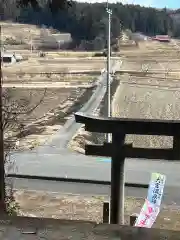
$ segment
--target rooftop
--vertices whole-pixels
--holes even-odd
[[[9,53],[3,52],[2,55],[2,57],[15,57],[15,54],[13,53]]]

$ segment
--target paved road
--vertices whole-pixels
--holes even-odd
[[[47,148],[45,153],[43,149],[43,153],[32,152],[30,156],[28,152],[16,155],[13,156],[17,163],[16,173],[21,174],[37,176],[59,177],[63,177],[95,180],[106,181],[110,181],[110,162],[100,161],[98,157],[90,157],[78,154],[74,152],[67,154],[65,150],[61,149],[61,155],[57,152],[59,150],[50,146]],[[179,162],[152,161],[146,160],[130,159],[126,159],[125,167],[125,171],[126,175],[125,178],[126,182],[133,183],[149,183],[150,176],[152,172],[158,172],[163,173],[167,176],[167,180],[166,185],[176,187],[178,192],[180,187],[179,183],[180,181],[179,166],[180,166]]]

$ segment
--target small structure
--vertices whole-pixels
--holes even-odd
[[[58,43],[58,48],[61,49],[67,48],[72,41],[72,38],[70,33],[61,33],[59,34],[53,34],[53,36],[56,40]]]
[[[18,60],[18,62],[23,60],[23,59],[22,55],[18,54],[14,54],[14,55],[16,59],[17,62]]]
[[[2,53],[1,58],[3,63],[12,63],[12,64],[16,62],[17,61],[14,53]]]
[[[170,36],[166,35],[157,35],[154,37],[152,37],[152,41],[153,40],[161,42],[170,42],[170,38],[171,40]]]
[[[3,52],[1,56],[2,58],[2,62],[5,63],[11,63],[12,64],[23,60],[23,59],[22,55],[18,54],[12,53]]]
[[[71,42],[72,42],[72,38],[70,33],[64,33],[54,34],[50,34],[46,32],[42,32],[40,36],[38,37],[33,38],[32,42],[31,43],[31,48],[40,50],[47,49],[51,50],[54,49],[60,49],[68,47]]]

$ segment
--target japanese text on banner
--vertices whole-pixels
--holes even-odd
[[[160,209],[159,207],[154,205],[154,204],[151,203],[146,199],[144,204],[142,208],[139,216],[135,224],[136,227],[140,227],[151,228],[157,217],[159,213]]]
[[[157,173],[152,173],[151,178],[151,179],[148,190],[148,194],[147,199],[146,199],[142,209],[141,210],[140,214],[134,226],[141,227],[151,228],[157,217],[160,211],[160,207],[162,199],[165,182],[166,178],[165,175],[164,175]]]
[[[152,173],[151,180],[149,185],[148,194],[147,198],[149,202],[155,204],[156,206],[160,206],[161,204],[163,193],[165,182],[166,178],[165,175],[164,175],[157,173]]]

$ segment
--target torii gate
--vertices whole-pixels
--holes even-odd
[[[102,145],[85,145],[85,155],[104,156],[112,158],[111,167],[111,188],[110,211],[110,224],[124,224],[124,166],[125,158],[161,159],[168,160],[180,160],[180,121],[174,120],[139,119],[119,118],[107,118],[91,116],[86,115],[82,113],[77,112],[75,115],[76,122],[80,123],[85,124],[85,130],[91,132],[108,133],[112,133],[112,143],[105,143]],[[164,149],[134,148],[132,144],[125,144],[125,140],[126,134],[148,135],[167,136],[173,136],[173,148]]]

